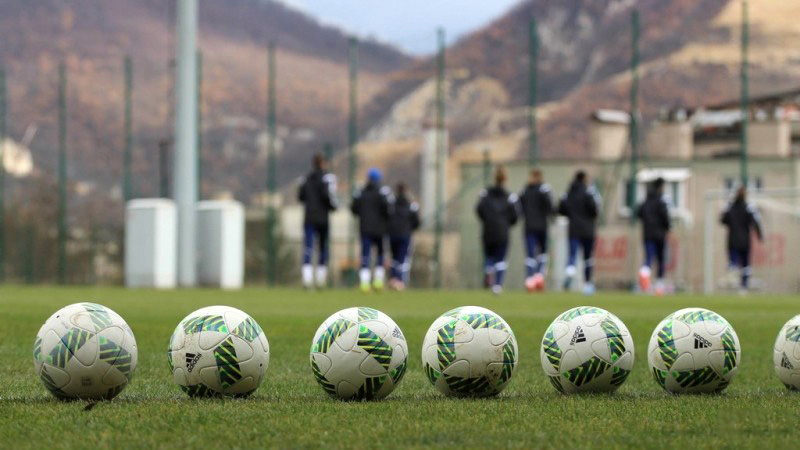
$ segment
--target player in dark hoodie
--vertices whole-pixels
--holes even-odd
[[[392,257],[392,264],[390,272],[390,286],[396,290],[402,290],[407,286],[410,267],[410,251],[412,234],[420,227],[419,210],[419,205],[408,198],[406,186],[403,182],[397,184],[394,201],[389,220],[389,240]]]
[[[527,255],[526,262],[526,276],[525,285],[528,291],[543,290],[545,286],[545,278],[548,260],[547,246],[549,221],[554,211],[551,195],[551,186],[543,182],[541,170],[533,169],[530,173],[529,183],[519,196],[520,209],[525,222],[524,235]]]
[[[329,223],[329,214],[337,208],[336,187],[336,176],[326,171],[326,161],[322,155],[318,154],[313,157],[312,163],[313,168],[303,181],[298,192],[298,200],[304,204],[304,247],[302,271],[302,277],[303,285],[307,288],[313,287],[315,283],[319,287],[325,286],[327,278]],[[318,245],[318,262],[315,278],[312,262],[315,239]]]
[[[722,224],[728,228],[727,246],[729,255],[729,269],[733,270],[740,268],[740,288],[743,293],[749,288],[749,281],[752,271],[750,264],[751,248],[751,237],[754,232],[759,240],[763,242],[763,237],[760,216],[755,207],[746,201],[746,190],[743,186],[737,190],[734,200],[728,206],[721,218]]]
[[[658,178],[649,185],[646,200],[640,205],[637,211],[637,217],[641,221],[642,227],[645,256],[644,263],[639,272],[639,282],[642,292],[649,292],[651,285],[651,272],[654,262],[657,267],[656,278],[654,293],[658,295],[664,295],[664,286],[663,281],[665,272],[667,236],[671,226],[670,221],[669,207],[664,197],[664,186],[665,182],[663,178]]]
[[[495,176],[495,185],[481,192],[479,201],[476,207],[476,212],[482,224],[482,237],[485,261],[485,273],[484,284],[486,288],[491,287],[493,293],[500,294],[502,290],[504,276],[507,269],[506,255],[509,241],[509,230],[516,222],[518,218],[517,204],[518,198],[516,194],[510,193],[504,188],[507,177],[504,167],[498,167]]]
[[[594,187],[588,186],[588,179],[586,173],[582,171],[577,171],[567,193],[562,196],[559,205],[559,213],[569,219],[568,232],[568,260],[565,275],[564,288],[568,290],[576,273],[576,264],[578,249],[582,250],[584,262],[584,293],[590,295],[594,293],[595,289],[592,279],[594,261],[593,256],[596,234],[596,224],[601,204],[601,197]]]
[[[378,169],[373,168],[368,171],[368,181],[362,189],[354,193],[351,211],[358,218],[361,239],[362,257],[361,269],[359,273],[360,287],[363,292],[368,292],[373,288],[378,291],[382,290],[384,286],[385,271],[384,264],[384,243],[388,230],[388,222],[393,200],[390,188],[381,184],[382,174]],[[376,250],[376,261],[373,275],[370,264],[373,246]]]

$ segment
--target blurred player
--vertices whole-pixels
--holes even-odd
[[[751,252],[751,234],[755,232],[759,240],[763,242],[763,237],[759,214],[753,205],[747,203],[746,196],[746,190],[743,186],[737,190],[734,200],[728,206],[721,218],[721,223],[728,228],[728,235],[727,246],[729,257],[729,270],[740,269],[740,288],[743,293],[747,291],[751,274],[750,260]]]
[[[664,284],[663,280],[665,271],[667,235],[670,229],[670,221],[669,208],[664,196],[664,186],[665,182],[663,178],[658,178],[651,183],[648,190],[646,200],[638,207],[637,214],[642,224],[644,250],[645,254],[644,263],[639,272],[639,282],[642,292],[649,292],[651,285],[651,272],[654,262],[657,267],[655,288],[653,292],[657,295],[664,295]]]
[[[495,176],[495,185],[481,192],[476,212],[482,224],[482,237],[485,261],[485,271],[484,286],[492,289],[493,294],[501,294],[504,276],[507,269],[507,264],[505,260],[508,246],[510,228],[515,224],[518,218],[517,205],[518,198],[516,194],[509,194],[504,187],[507,177],[504,167],[498,167]]]
[[[593,255],[596,233],[596,222],[601,204],[601,197],[594,187],[589,187],[586,173],[582,171],[577,171],[567,193],[563,195],[560,201],[558,212],[569,219],[568,234],[568,260],[565,274],[564,289],[568,291],[576,274],[576,263],[578,250],[581,249],[584,261],[584,294],[590,295],[594,293],[595,287],[592,281],[592,274],[594,262]]]
[[[393,201],[391,192],[389,188],[381,185],[382,175],[379,169],[373,168],[368,171],[366,184],[361,190],[354,193],[351,209],[354,215],[358,217],[361,242],[362,255],[361,268],[359,273],[360,289],[364,292],[368,292],[373,288],[379,291],[383,289],[385,276],[384,259],[384,242],[387,232],[390,210],[390,206]],[[374,278],[371,269],[371,256],[373,246],[376,251],[376,261],[374,271]]]
[[[408,199],[406,185],[402,182],[397,184],[393,206],[389,221],[389,240],[392,257],[392,263],[390,275],[390,286],[397,290],[403,290],[408,282],[410,266],[410,255],[411,239],[413,232],[419,228],[420,224],[419,213],[419,204]]]
[[[551,197],[551,186],[543,182],[542,173],[537,168],[530,171],[529,183],[520,195],[519,201],[525,222],[524,238],[525,238],[527,256],[526,261],[526,276],[525,285],[528,291],[543,290],[545,286],[545,278],[548,260],[547,247],[549,218],[553,213],[553,205]]]
[[[326,161],[322,155],[318,154],[313,157],[312,163],[313,169],[304,179],[299,189],[298,198],[304,205],[304,247],[302,271],[302,280],[304,287],[309,288],[314,286],[323,287],[327,284],[327,267],[329,256],[328,244],[329,232],[329,214],[337,208],[336,190],[336,176],[326,171]],[[315,240],[318,246],[318,261],[315,278],[312,262]]]

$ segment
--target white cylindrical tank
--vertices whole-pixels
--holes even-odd
[[[200,284],[227,289],[238,289],[243,286],[244,276],[245,217],[243,204],[235,201],[224,200],[220,201],[203,201],[198,203],[197,212],[197,232],[198,276]]]
[[[125,231],[125,283],[128,288],[147,288],[170,289],[176,287],[177,247],[177,219],[175,203],[167,199],[138,199],[129,201],[126,208]]]

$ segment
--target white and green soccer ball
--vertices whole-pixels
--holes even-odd
[[[315,378],[324,391],[332,397],[344,400],[376,400],[385,398],[397,387],[406,372],[408,351],[407,343],[401,330],[389,316],[375,309],[363,307],[355,307],[342,310],[332,315],[321,324],[313,338],[310,354],[310,365]]]
[[[790,390],[800,390],[800,314],[787,322],[782,328],[777,336],[774,348],[773,359],[775,371],[781,382]]]
[[[626,380],[632,369],[634,361],[634,344],[630,333],[623,322],[614,315],[601,308],[586,306],[572,308],[558,316],[547,329],[543,338],[540,355],[542,367],[554,387],[561,393],[612,392],[619,388]]]
[[[188,315],[178,324],[170,340],[167,354],[169,367],[174,381],[187,394],[192,397],[205,397],[222,396],[245,397],[253,393],[261,384],[269,364],[270,351],[268,341],[262,329],[253,318],[244,312],[235,308],[224,306],[213,306],[200,309]]]
[[[648,345],[648,364],[655,380],[662,388],[671,393],[715,393],[723,391],[729,384],[737,373],[741,356],[741,349],[738,337],[731,325],[721,316],[715,312],[700,308],[686,308],[667,316],[655,329]]]
[[[422,364],[429,381],[441,392],[449,396],[467,396],[484,397],[498,394],[507,386],[517,365],[519,353],[515,336],[509,325],[497,314],[487,309],[474,306],[467,306],[454,309],[445,313],[434,321],[425,335],[422,350]]]
[[[138,352],[133,332],[126,322],[112,310],[94,303],[77,303],[65,307],[53,314],[40,329],[35,340],[33,354],[35,370],[44,385],[51,394],[60,399],[110,400],[120,393],[129,383],[136,367]]]

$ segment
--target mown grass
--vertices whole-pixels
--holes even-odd
[[[365,296],[349,291],[314,292],[250,289],[239,292],[192,290],[169,292],[132,291],[110,288],[46,288],[0,287],[0,448],[147,447],[193,448],[316,447],[337,448],[422,447],[469,448],[496,447],[561,448],[791,448],[798,442],[800,395],[792,395],[777,381],[772,369],[772,344],[782,324],[800,311],[798,297],[764,296],[741,298],[679,296],[659,299],[621,294],[604,294],[591,298],[565,294],[533,296],[510,292],[497,299],[484,292],[411,292]],[[88,300],[108,306],[122,315],[133,328],[139,347],[139,363],[132,384],[116,399],[84,412],[84,403],[62,403],[51,398],[34,374],[31,353],[35,333],[47,317],[63,305]],[[233,306],[250,313],[265,330],[271,345],[271,364],[265,382],[252,398],[241,400],[190,400],[173,384],[167,367],[165,349],[174,326],[189,312],[214,303]],[[308,363],[309,344],[318,325],[335,310],[358,305],[375,307],[392,316],[403,330],[411,351],[408,374],[399,387],[385,402],[345,403],[329,399],[313,379]],[[518,338],[521,360],[508,389],[496,398],[475,400],[446,399],[430,386],[422,371],[419,351],[426,328],[442,312],[460,305],[480,305],[494,310],[508,321]],[[556,394],[543,374],[539,362],[539,345],[546,326],[559,312],[584,303],[606,308],[621,318],[632,332],[637,349],[634,372],[616,395],[566,396]],[[688,306],[707,307],[725,316],[737,330],[743,349],[741,370],[727,392],[716,396],[669,396],[658,387],[648,372],[645,352],[653,327],[670,312]]]

